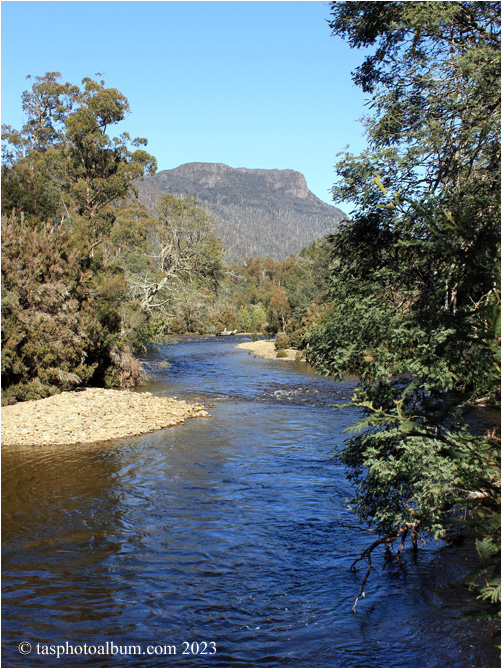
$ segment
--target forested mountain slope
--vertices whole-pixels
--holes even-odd
[[[210,163],[189,163],[171,170],[161,171],[137,184],[140,201],[153,211],[160,195],[170,193],[180,196],[194,195],[199,205],[208,210],[214,218],[216,234],[220,237],[227,251],[226,260],[237,261],[252,256],[269,256],[275,259],[281,259],[298,252],[316,239],[333,231],[345,217],[342,211],[321,201],[308,188],[304,176],[294,170],[276,170],[232,168],[222,164]]]

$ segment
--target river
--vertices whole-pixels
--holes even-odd
[[[460,584],[472,565],[466,553],[447,546],[426,546],[415,558],[405,550],[400,569],[376,554],[366,592],[355,613],[350,611],[366,569],[350,572],[350,563],[374,537],[358,528],[356,519],[344,506],[349,489],[342,466],[332,457],[335,445],[343,444],[343,430],[356,420],[354,408],[334,409],[333,404],[349,400],[356,383],[352,378],[340,383],[316,375],[303,363],[262,360],[235,348],[238,338],[192,338],[151,353],[155,379],[145,389],[158,394],[211,403],[211,417],[137,437],[83,446],[3,449],[3,667],[56,666],[325,667],[498,667],[498,654],[489,625],[465,617],[473,608],[472,599]]]

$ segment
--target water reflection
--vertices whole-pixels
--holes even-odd
[[[131,439],[73,448],[3,450],[3,500],[4,666],[319,666],[330,667],[411,666],[489,666],[498,657],[491,641],[480,637],[491,630],[460,619],[467,606],[453,582],[470,569],[454,552],[425,550],[416,564],[405,554],[405,570],[392,571],[377,557],[368,596],[355,617],[350,610],[362,576],[347,569],[369,538],[354,528],[354,519],[344,508],[347,487],[342,468],[332,459],[333,443],[342,441],[342,430],[355,419],[351,409],[334,412],[330,405],[353,392],[352,380],[340,385],[310,374],[302,366],[256,360],[226,343],[196,342],[163,351],[173,364],[151,389],[184,397],[210,396],[214,389],[222,397],[211,411],[214,417]],[[180,652],[170,658],[122,656],[105,659],[94,657],[21,657],[16,646],[23,638],[33,643],[174,643]],[[181,656],[182,641],[215,640],[218,651],[214,656]]]

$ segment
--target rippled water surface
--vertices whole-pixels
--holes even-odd
[[[464,619],[473,603],[459,584],[470,568],[469,558],[448,547],[425,548],[415,561],[405,553],[402,569],[385,565],[379,554],[357,614],[350,612],[364,572],[350,573],[350,563],[373,538],[357,528],[356,519],[344,508],[349,489],[341,466],[332,458],[334,446],[343,442],[342,430],[355,421],[354,409],[334,409],[331,405],[349,400],[356,382],[339,383],[314,375],[304,364],[261,360],[235,348],[236,339],[193,339],[151,355],[155,380],[146,390],[159,394],[214,403],[210,417],[131,439],[78,447],[3,449],[3,666],[425,667],[498,667],[498,655],[488,626]],[[64,655],[58,660],[49,650],[67,642],[78,649],[85,644],[96,646],[95,655]],[[29,642],[34,650],[23,656],[17,649],[20,642]],[[156,645],[168,646],[164,655],[148,654]],[[108,655],[97,655],[100,643]]]

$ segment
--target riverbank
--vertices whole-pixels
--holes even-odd
[[[285,355],[277,358],[277,351],[275,348],[275,342],[267,340],[259,340],[252,342],[245,342],[237,345],[236,348],[247,350],[261,358],[270,359],[275,359],[289,361],[298,361],[301,352],[295,349],[289,348],[283,350]]]
[[[43,399],[24,402],[2,408],[1,440],[3,445],[69,445],[91,443],[138,435],[183,423],[189,418],[210,416],[202,404],[190,404],[184,401],[155,396],[148,392],[142,393],[123,390],[95,389],[91,388],[78,391],[66,392]]]

